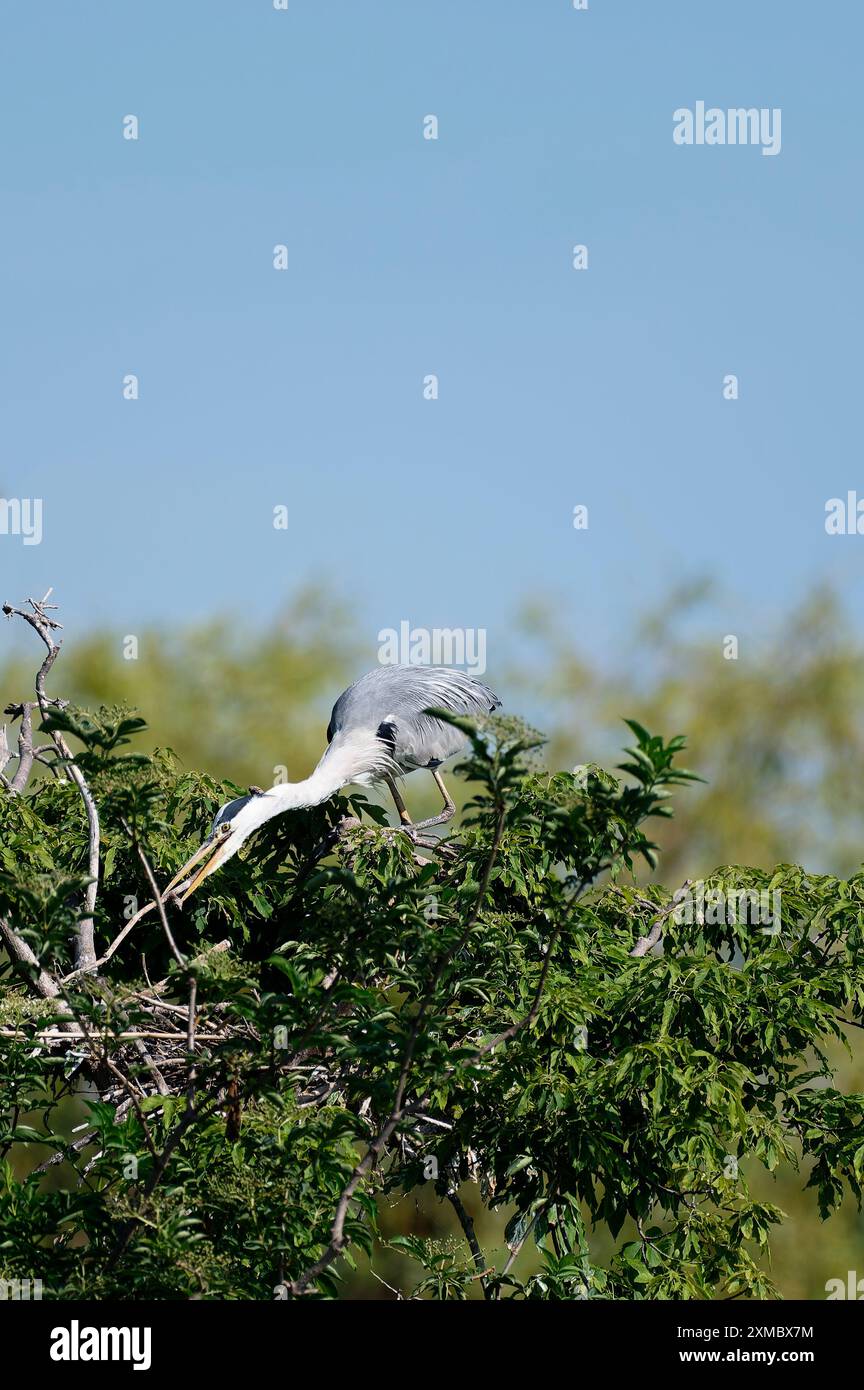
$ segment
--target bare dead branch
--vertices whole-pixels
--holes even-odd
[[[0,726],[0,776],[2,776],[4,770],[12,756],[9,750],[7,734],[5,725]],[[9,789],[10,785],[5,776],[2,783]]]
[[[94,918],[100,871],[98,810],[83,773],[72,760],[72,753],[61,732],[50,731],[51,741],[64,762],[66,775],[76,785],[85,807],[88,823],[88,883],[85,891],[84,914],[77,924],[75,939],[75,961],[79,969],[91,972],[96,970],[96,955],[94,941]],[[52,707],[56,708],[62,703],[47,697],[46,681],[60,650],[60,643],[54,641],[53,633],[63,626],[48,614],[57,608],[48,602],[52,592],[50,588],[41,600],[27,599],[28,608],[17,608],[7,603],[2,606],[2,612],[8,617],[17,616],[33,628],[46,647],[47,653],[35,679],[37,701],[43,720],[47,720]],[[31,726],[25,780],[32,767],[33,755]],[[22,712],[22,733],[26,715]]]
[[[188,1013],[187,1032],[187,1047],[189,1055],[189,1065],[187,1095],[187,1107],[191,1112],[195,1107],[195,1097],[196,1069],[194,1061],[194,1053],[196,1045],[196,1014],[197,992],[197,979],[194,973],[190,973]]]
[[[21,719],[17,743],[18,766],[11,780],[7,782],[7,790],[13,795],[18,795],[26,786],[35,758],[32,728],[32,710],[39,707],[37,702],[25,702],[20,704],[10,704],[3,711],[14,720]],[[9,750],[5,725],[0,742],[0,773],[12,756]]]
[[[29,944],[16,933],[7,919],[0,917],[0,937],[17,971],[45,999],[57,1001],[60,1008],[61,988],[48,971],[44,970]]]

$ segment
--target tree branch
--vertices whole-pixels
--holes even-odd
[[[60,987],[50,974],[42,968],[38,959],[28,943],[15,932],[8,920],[0,916],[0,937],[18,973],[24,977],[36,990],[45,999],[58,1001],[59,1009],[62,991]]]
[[[486,1281],[487,1265],[475,1231],[473,1219],[467,1211],[457,1191],[449,1191],[447,1196],[457,1215],[471,1253],[485,1297],[490,1297]]]
[[[64,762],[66,774],[76,785],[85,807],[88,823],[88,883],[85,891],[84,914],[77,925],[75,941],[75,958],[77,969],[93,972],[96,968],[96,955],[94,941],[94,918],[100,871],[99,848],[99,819],[97,807],[83,774],[73,760],[71,751],[59,731],[50,731],[51,740]],[[37,701],[43,720],[47,720],[52,706],[57,708],[61,702],[49,699],[46,690],[46,679],[60,651],[60,643],[54,641],[52,633],[62,625],[49,616],[49,610],[55,610],[57,606],[48,603],[52,589],[40,600],[27,599],[31,611],[4,603],[1,611],[8,617],[17,616],[30,625],[45,645],[47,654],[36,676],[35,685]],[[28,776],[33,762],[32,733],[30,728],[27,771]],[[22,736],[27,715],[22,712]]]

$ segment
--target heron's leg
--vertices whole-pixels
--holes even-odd
[[[409,826],[413,825],[410,815],[395,781],[389,774],[385,773],[384,779],[390,791],[397,809],[401,822],[403,826]]]
[[[447,788],[437,768],[429,768],[431,773],[442,795],[444,802],[444,809],[439,815],[414,824],[414,829],[418,830],[448,822],[455,815],[456,808]]]

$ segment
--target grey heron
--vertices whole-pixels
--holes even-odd
[[[485,684],[460,671],[445,667],[381,666],[362,676],[341,694],[334,705],[326,734],[328,745],[313,773],[302,782],[276,785],[264,791],[258,788],[225,804],[216,815],[209,836],[173,878],[164,895],[179,885],[184,889],[181,904],[215,871],[234,855],[249,836],[270,819],[289,810],[321,805],[349,783],[386,785],[393,798],[402,826],[409,834],[449,821],[456,809],[438,769],[444,761],[460,751],[467,742],[464,732],[424,712],[433,706],[458,715],[486,715],[500,707],[500,700]],[[420,769],[429,770],[443,798],[444,808],[438,815],[413,824],[395,778]],[[183,882],[186,873],[203,859],[207,860],[188,883]]]

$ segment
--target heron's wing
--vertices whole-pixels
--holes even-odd
[[[438,707],[457,715],[478,716],[491,713],[500,706],[500,700],[487,686],[461,672],[445,668],[422,668],[427,679],[421,682],[421,688],[413,692],[395,718],[394,757],[407,768],[435,766],[462,750],[468,742],[463,731],[422,712],[429,707]]]
[[[341,731],[357,727],[371,728],[389,746],[395,760],[406,768],[436,765],[464,748],[465,738],[463,732],[423,713],[428,707],[440,707],[455,714],[478,715],[490,713],[500,706],[500,700],[487,686],[463,672],[449,668],[413,666],[383,666],[369,673],[344,692],[334,707],[328,731],[328,740]]]

